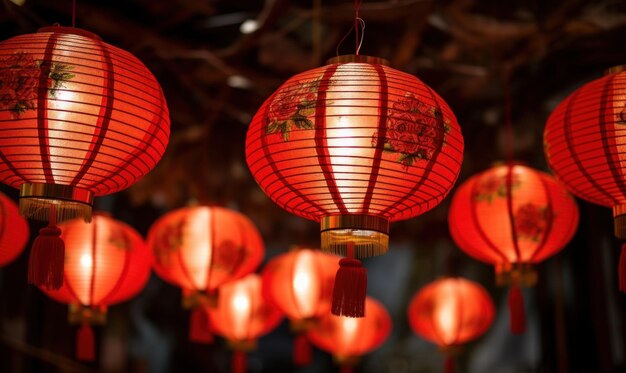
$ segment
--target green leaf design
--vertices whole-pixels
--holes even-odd
[[[67,86],[64,84],[76,76],[70,72],[74,67],[70,65],[54,62],[53,61],[49,75],[52,85],[49,89],[49,95],[56,99],[56,94],[59,89]]]
[[[293,119],[293,122],[296,128],[301,129],[313,129],[314,125],[312,121],[305,117],[296,115]]]

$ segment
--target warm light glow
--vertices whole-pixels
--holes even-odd
[[[92,257],[89,253],[85,253],[81,255],[80,260],[80,264],[82,268],[87,269],[91,269],[92,265],[93,267],[93,262]]]
[[[307,251],[302,251],[298,253],[294,264],[293,273],[292,284],[296,306],[303,316],[310,317],[315,313],[315,306],[319,297],[320,288],[320,284],[315,281],[314,273],[315,269],[314,267],[315,261],[313,254]]]
[[[441,295],[435,307],[434,315],[433,315],[436,327],[442,339],[446,343],[452,343],[455,339],[458,331],[459,315],[458,316],[459,306],[458,298],[455,294],[457,283],[450,283],[441,289]]]
[[[242,294],[237,294],[233,299],[233,306],[235,311],[239,314],[243,314],[249,311],[250,305],[249,299],[246,296]]]
[[[240,32],[244,34],[249,34],[254,32],[259,29],[259,25],[257,21],[253,19],[249,19],[245,21],[240,25]]]
[[[249,332],[252,315],[252,306],[251,298],[252,296],[249,282],[243,281],[242,282],[235,284],[230,299],[230,310],[232,326],[232,333],[238,339],[243,340],[247,338]]]
[[[189,240],[192,245],[185,253],[184,260],[194,284],[197,288],[202,289],[207,288],[208,275],[209,271],[207,269],[210,265],[214,248],[211,247],[212,241],[212,230],[210,229],[213,217],[209,209],[197,209],[187,222],[186,229],[183,235],[187,237],[193,237],[193,241]]]

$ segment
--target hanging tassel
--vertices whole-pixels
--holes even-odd
[[[622,252],[619,257],[619,267],[618,271],[619,281],[619,290],[624,293],[626,293],[626,243],[622,245]]]
[[[191,312],[189,327],[189,340],[193,342],[200,343],[208,344],[213,343],[214,339],[210,325],[210,321],[205,312],[201,307],[195,307]]]
[[[76,357],[78,360],[91,362],[95,360],[95,341],[93,329],[91,327],[88,323],[83,323],[77,333],[76,340]]]
[[[354,371],[354,370],[353,366],[349,365],[342,365],[340,368],[340,373],[353,373]]]
[[[247,368],[246,353],[242,351],[236,350],[233,352],[232,361],[232,373],[246,373]]]
[[[444,362],[444,372],[447,373],[454,373],[455,371],[455,362],[454,358],[450,356],[446,356]]]
[[[510,330],[512,334],[523,334],[525,331],[525,316],[524,301],[523,296],[518,286],[512,286],[509,291],[509,296],[508,300],[510,316]]]
[[[311,346],[309,342],[304,333],[298,333],[295,338],[293,346],[293,361],[296,366],[307,366],[311,364],[312,360],[312,353]]]
[[[341,259],[339,263],[340,267],[337,271],[334,284],[331,313],[338,316],[357,317],[365,317],[365,304],[367,285],[367,270],[363,268],[361,262],[354,257],[354,242],[347,242],[347,257]]]
[[[64,268],[65,250],[64,243],[60,237],[61,231],[56,225],[56,215],[54,205],[50,206],[49,224],[47,227],[40,229],[39,234],[34,241],[30,254],[29,261],[28,282],[37,286],[42,287],[48,290],[56,290],[62,287],[63,283]]]

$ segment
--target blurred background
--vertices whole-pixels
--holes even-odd
[[[291,215],[278,208],[257,186],[245,165],[244,143],[248,122],[265,99],[285,80],[296,73],[322,65],[332,55],[354,53],[354,42],[339,43],[353,24],[354,2],[346,0],[169,0],[78,0],[76,6],[76,26],[98,34],[105,41],[133,53],[148,66],[163,87],[171,113],[172,133],[168,150],[155,170],[127,191],[96,200],[96,209],[106,210],[145,234],[154,220],[166,212],[194,201],[205,201],[235,209],[249,216],[260,230],[267,247],[266,260],[289,249],[291,245],[319,246],[319,225]],[[463,131],[466,149],[459,182],[506,157],[503,72],[510,71],[515,158],[539,169],[547,170],[542,147],[542,129],[551,110],[576,87],[600,76],[605,68],[626,63],[626,3],[622,0],[505,0],[373,0],[361,2],[360,15],[367,23],[361,54],[388,58],[392,67],[414,74],[438,92],[454,110]],[[406,317],[406,308],[413,294],[423,285],[451,272],[479,282],[488,289],[497,307],[497,319],[486,335],[467,346],[458,361],[460,372],[626,372],[626,297],[618,292],[617,269],[620,243],[613,238],[611,210],[579,201],[581,220],[577,235],[562,252],[538,266],[539,284],[524,291],[528,321],[527,333],[520,336],[509,335],[506,290],[494,287],[494,269],[467,256],[453,245],[446,223],[449,199],[419,218],[392,224],[389,254],[363,261],[369,272],[368,294],[385,304],[393,318],[393,333],[381,348],[364,358],[357,372],[440,372],[443,358],[435,346],[413,335]],[[96,328],[98,361],[84,365],[73,360],[75,327],[67,324],[67,307],[49,299],[26,281],[28,254],[26,249],[18,260],[0,270],[0,372],[228,372],[231,354],[221,340],[212,345],[192,344],[187,339],[188,312],[180,308],[181,291],[153,276],[144,291],[132,301],[110,308],[107,327]],[[72,25],[71,0],[0,0],[0,40],[34,31],[50,24]],[[332,372],[337,370],[328,354],[315,350],[314,365],[296,370],[291,363],[292,335],[285,321],[280,327],[260,340],[258,351],[250,353],[250,372]],[[18,192],[2,185],[1,191],[15,198]],[[32,233],[40,226],[31,222]]]

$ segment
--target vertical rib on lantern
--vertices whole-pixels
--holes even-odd
[[[415,77],[386,66],[382,59],[364,56],[343,56],[329,61],[328,65],[301,73],[289,79],[260,108],[249,126],[246,142],[246,159],[251,172],[264,192],[282,208],[294,214],[320,223],[322,250],[346,256],[349,245],[353,245],[356,258],[384,254],[388,249],[389,223],[419,215],[435,207],[450,191],[458,175],[463,155],[463,137],[454,115],[446,103],[429,87]]]
[[[456,353],[461,345],[477,338],[486,332],[492,324],[495,313],[495,309],[491,298],[485,289],[479,284],[462,278],[448,277],[433,282],[420,289],[411,301],[407,311],[410,325],[415,333],[421,337],[437,345],[446,354],[445,369],[453,369],[452,354]]]
[[[148,233],[148,244],[155,257],[154,271],[166,282],[184,289],[183,307],[195,310],[215,306],[218,288],[226,283],[240,278],[254,271],[262,261],[264,253],[264,246],[261,236],[252,222],[245,216],[233,210],[215,206],[194,206],[175,210],[158,219],[151,227]],[[194,341],[201,342],[202,338]]]
[[[573,236],[578,225],[579,213],[575,200],[552,176],[529,167],[517,164],[496,166],[471,177],[458,187],[453,197],[448,218],[450,233],[459,248],[474,258],[494,265],[496,269],[496,281],[499,286],[525,287],[534,286],[537,280],[533,266],[562,250]],[[517,307],[515,316],[523,316],[523,300],[512,302]],[[516,317],[512,325],[519,325],[520,320]],[[511,329],[519,331],[519,327]]]
[[[624,162],[626,155],[626,74],[624,66],[608,70],[605,76],[585,84],[572,93],[555,108],[548,119],[544,132],[544,150],[549,166],[569,190],[578,197],[595,204],[613,208],[615,236],[621,240],[626,240],[626,166]],[[620,279],[620,290],[626,291]],[[620,262],[620,274],[624,267]]]

